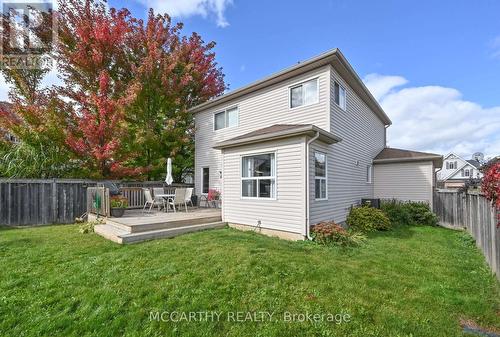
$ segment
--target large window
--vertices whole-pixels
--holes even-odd
[[[220,112],[214,114],[214,129],[217,130],[229,127],[237,126],[238,124],[238,109],[237,107],[233,107]]]
[[[247,156],[242,157],[242,165],[241,180],[242,191],[241,196],[244,198],[265,198],[274,199],[276,196],[276,181],[275,177],[276,167],[275,153],[266,153],[268,154],[263,154]]]
[[[210,176],[208,167],[204,167],[203,169],[202,167],[202,193],[206,194],[207,193],[209,192],[209,176]]]
[[[346,110],[346,92],[345,88],[335,81],[334,84],[334,100],[336,104],[344,110]]]
[[[327,171],[326,154],[319,152],[314,152],[315,170],[315,199],[319,200],[323,199],[327,199]]]
[[[318,92],[318,79],[314,79],[302,83],[297,85],[290,88],[290,107],[293,108],[297,107],[316,103],[319,101]]]

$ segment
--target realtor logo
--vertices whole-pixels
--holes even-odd
[[[4,1],[2,4],[1,30],[0,39],[0,66],[15,69],[46,69],[52,67],[52,60],[50,57],[50,53],[55,45],[57,33],[56,20],[51,2],[27,2],[15,1],[17,2]]]

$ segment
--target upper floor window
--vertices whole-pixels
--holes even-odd
[[[337,82],[335,80],[334,85],[334,100],[336,104],[344,110],[346,110],[346,91],[344,87]]]
[[[446,169],[456,169],[458,168],[457,161],[447,161],[446,164]]]
[[[290,108],[293,108],[302,106],[316,103],[319,101],[318,90],[318,79],[316,78],[291,87],[290,90]]]
[[[229,127],[237,126],[238,124],[238,109],[237,107],[233,107],[223,111],[215,113],[214,116],[214,129],[217,130]]]
[[[261,198],[274,199],[276,195],[276,168],[275,153],[267,153],[265,154],[251,155],[242,157],[241,187],[242,185],[241,196],[244,198]]]
[[[316,152],[314,153],[315,169],[315,199],[319,200],[323,199],[327,199],[327,174],[326,153]]]

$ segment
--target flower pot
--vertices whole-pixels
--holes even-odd
[[[112,217],[122,217],[125,211],[125,208],[111,208],[110,211]]]

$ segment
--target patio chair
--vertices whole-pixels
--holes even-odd
[[[187,211],[187,207],[185,195],[186,195],[186,188],[176,188],[175,190],[175,194],[173,198],[169,198],[167,203],[168,205],[173,207],[174,212],[176,212],[176,205],[180,205],[184,204],[185,205],[186,213]]]
[[[162,197],[158,197],[158,195],[165,194],[164,189],[162,188],[153,188],[153,196],[156,202],[162,202],[162,203],[166,200]]]
[[[162,197],[163,200],[161,201],[157,201],[152,197],[151,192],[148,188],[143,188],[144,195],[145,199],[145,203],[143,208],[142,210],[143,214],[145,210],[148,205],[149,207],[148,211],[151,212],[152,208],[156,205],[158,206],[159,210],[161,210],[161,206],[165,207],[165,201]]]
[[[194,207],[192,200],[192,197],[194,188],[188,188],[187,187],[185,196],[186,212],[187,210],[187,205],[188,203],[191,204],[191,207]]]

